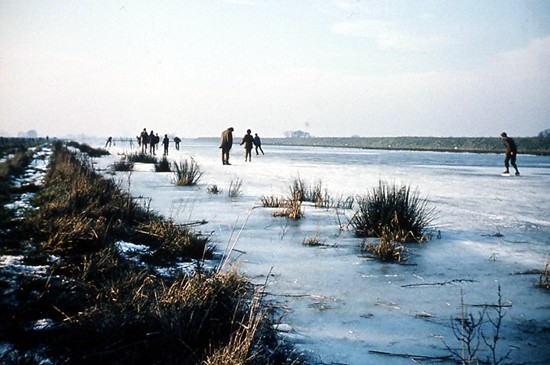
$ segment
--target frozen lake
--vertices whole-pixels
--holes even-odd
[[[211,235],[211,240],[221,255],[226,246],[235,244],[230,262],[257,284],[267,282],[267,299],[279,306],[286,337],[318,364],[413,364],[413,360],[406,357],[379,355],[376,351],[427,356],[444,356],[449,354],[443,341],[452,347],[460,347],[451,330],[451,317],[459,317],[461,296],[466,304],[493,304],[497,302],[497,289],[500,284],[503,303],[507,304],[498,350],[502,356],[511,349],[509,363],[546,364],[550,362],[550,293],[536,287],[540,275],[517,274],[543,269],[550,250],[550,157],[519,155],[518,160],[521,177],[502,177],[504,155],[498,154],[444,153],[327,148],[263,146],[266,155],[252,156],[252,162],[244,162],[244,150],[236,144],[231,153],[231,166],[223,166],[216,140],[183,140],[178,152],[171,142],[169,158],[178,161],[193,157],[205,173],[196,187],[177,187],[172,183],[172,173],[154,173],[151,165],[137,165],[133,173],[117,173],[116,179],[135,196],[145,196],[152,209],[179,222],[207,220],[200,230]],[[407,244],[406,265],[383,263],[363,256],[360,250],[362,240],[346,229],[352,210],[319,209],[305,203],[303,220],[293,221],[273,216],[273,209],[261,208],[261,196],[286,196],[292,183],[297,177],[314,186],[319,180],[333,199],[366,194],[382,180],[416,189],[439,212],[433,226],[442,236],[421,244]],[[126,144],[119,143],[109,149],[113,155],[95,160],[97,168],[106,168],[121,157],[116,154],[137,152]],[[242,181],[241,194],[234,199],[228,196],[229,185],[238,179]],[[307,247],[301,241],[316,236],[327,246]],[[214,184],[223,191],[218,195],[209,193],[207,187]],[[468,307],[476,316],[482,307]],[[417,363],[431,363],[421,359]]]

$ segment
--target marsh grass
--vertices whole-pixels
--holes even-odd
[[[0,163],[0,229],[12,229],[18,224],[14,220],[15,216],[13,210],[7,208],[6,204],[10,202],[10,197],[15,194],[20,194],[24,192],[34,192],[38,189],[34,184],[30,184],[23,186],[14,183],[14,179],[24,174],[26,169],[31,162],[35,148],[31,147],[28,143],[22,144],[17,144],[13,145],[9,140],[1,146],[2,155],[12,156]],[[4,235],[3,232],[0,232],[0,243]]]
[[[315,247],[322,246],[329,246],[333,247],[337,245],[332,245],[326,244],[326,240],[320,240],[317,234],[314,235],[308,238],[307,237],[302,240],[302,245],[307,246]]]
[[[404,246],[401,244],[403,232],[401,232],[390,226],[386,226],[383,230],[378,242],[379,243],[370,243],[363,245],[362,250],[370,253],[382,261],[391,261],[401,262],[404,250]],[[398,220],[396,216],[394,218],[394,222]]]
[[[124,157],[117,161],[113,163],[113,170],[115,171],[124,172],[128,172],[133,170],[134,166],[134,162],[130,161],[125,155]]]
[[[399,242],[405,242],[414,240],[421,241],[426,239],[425,230],[430,223],[435,219],[435,210],[429,207],[426,198],[420,198],[418,192],[411,192],[410,187],[405,185],[400,187],[380,181],[378,187],[374,188],[371,193],[358,199],[358,209],[349,221],[357,236],[372,237],[378,237],[387,236],[389,230],[393,239]]]
[[[31,239],[24,245],[36,264],[51,264],[46,275],[16,276],[12,283],[3,278],[1,283],[11,294],[0,297],[0,316],[3,339],[13,344],[15,351],[3,353],[2,362],[17,364],[43,361],[70,364],[232,364],[238,365],[287,364],[292,362],[291,357],[281,351],[260,300],[261,296],[248,281],[234,270],[209,272],[201,270],[178,276],[157,275],[155,267],[128,259],[120,253],[114,241],[122,240],[148,246],[153,257],[161,263],[176,262],[195,256],[199,259],[209,255],[205,237],[139,207],[130,196],[121,192],[111,180],[105,180],[67,149],[56,146],[42,189],[34,201],[39,209],[28,213],[26,232]],[[38,331],[33,324],[44,317],[51,323]]]
[[[262,206],[268,208],[281,208],[287,205],[288,204],[287,199],[283,197],[269,196],[261,196],[260,201]]]
[[[158,160],[154,155],[152,155],[140,152],[135,152],[137,153],[132,153],[127,155],[128,162],[129,161],[135,163],[151,163],[156,164]]]
[[[141,233],[148,242],[153,251],[151,257],[156,264],[170,264],[180,259],[187,258],[209,259],[212,258],[214,248],[208,246],[209,239],[198,232],[193,231],[184,226],[176,224],[170,220],[153,218],[149,221],[141,224],[136,228],[136,232]]]
[[[200,167],[193,158],[188,159],[173,164],[175,168],[174,175],[174,181],[176,185],[181,186],[187,186],[196,185],[204,173],[201,171]]]
[[[217,186],[219,185],[213,184],[209,184],[207,187],[208,194],[209,193],[215,195],[219,195],[224,191]]]
[[[165,156],[161,159],[156,161],[155,164],[155,171],[158,172],[172,172],[172,164]]]
[[[78,149],[82,153],[84,153],[91,157],[95,158],[110,155],[109,151],[106,150],[101,148],[94,148],[84,143],[79,143],[75,141],[69,141],[65,144],[69,147],[72,147]]]
[[[321,180],[318,180],[316,184],[310,186],[302,179],[299,177],[294,179],[290,187],[291,194],[290,197],[264,196],[261,197],[261,203],[263,207],[276,208],[283,208],[289,206],[296,195],[299,194],[301,202],[311,202],[315,208],[320,208],[351,209],[355,201],[355,197],[343,197],[343,196],[336,200],[329,194],[327,189],[323,188],[323,184]]]
[[[288,217],[289,219],[296,220],[303,218],[304,214],[302,208],[302,190],[300,185],[296,183],[296,179],[289,189],[290,196],[286,199],[282,209],[274,212],[272,216],[279,217]]]
[[[236,179],[231,181],[230,184],[228,191],[228,196],[231,198],[235,198],[241,195],[242,191],[242,188],[243,180],[237,177]]]

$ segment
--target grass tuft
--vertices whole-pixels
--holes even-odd
[[[237,177],[236,179],[231,181],[230,184],[228,192],[229,197],[234,198],[238,197],[242,192],[242,188],[243,180]]]
[[[155,164],[155,171],[158,172],[172,172],[172,168],[171,167],[172,163],[165,157],[164,157],[161,159],[156,161]]]
[[[190,158],[190,160],[185,160],[178,163],[174,163],[175,170],[174,173],[175,180],[175,184],[179,186],[187,186],[196,185],[202,176],[203,174],[199,166],[193,158]]]
[[[350,224],[358,236],[371,237],[379,237],[391,235],[391,239],[400,242],[405,242],[413,240],[421,241],[426,239],[425,230],[435,217],[434,209],[429,207],[426,199],[420,198],[417,192],[411,192],[409,186],[397,186],[380,181],[378,187],[373,189],[371,193],[358,200],[358,209],[350,220]]]

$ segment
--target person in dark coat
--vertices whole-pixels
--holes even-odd
[[[263,156],[264,152],[261,146],[261,140],[257,133],[255,133],[254,139],[254,143],[255,147],[256,155],[259,155],[258,150],[258,148],[261,152]]]
[[[252,130],[248,129],[246,134],[243,138],[240,144],[245,146],[245,163],[247,160],[251,163],[251,151],[253,147],[254,139],[255,138],[251,135],[251,131]]]
[[[140,135],[141,141],[141,143],[142,153],[145,154],[147,153],[147,146],[149,142],[149,136],[147,132],[146,128],[144,128]]]
[[[180,138],[176,136],[174,139],[175,145],[176,150],[179,150],[181,140]]]
[[[105,147],[105,148],[110,147],[111,147],[112,143],[112,138],[113,137],[109,136],[106,142]]]
[[[166,133],[165,135],[162,142],[164,148],[164,152],[163,155],[166,156],[168,155],[169,142],[170,142],[168,137]]]
[[[511,164],[515,171],[515,175],[520,175],[519,171],[516,164],[517,148],[515,142],[512,138],[508,137],[506,132],[501,132],[501,138],[503,141],[506,150],[505,155],[505,160],[504,162],[506,170],[505,169],[504,174],[509,174],[509,165]]]
[[[155,137],[154,132],[152,129],[149,135],[149,138],[150,154],[155,155]]]
[[[222,161],[223,165],[230,165],[229,160],[229,153],[232,147],[233,143],[233,137],[232,133],[234,129],[235,128],[231,127],[222,132],[220,141],[220,145],[219,148],[221,148],[222,152]]]

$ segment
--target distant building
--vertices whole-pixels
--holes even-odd
[[[295,131],[287,131],[284,133],[286,138],[311,138],[311,137],[310,133],[299,130]]]

